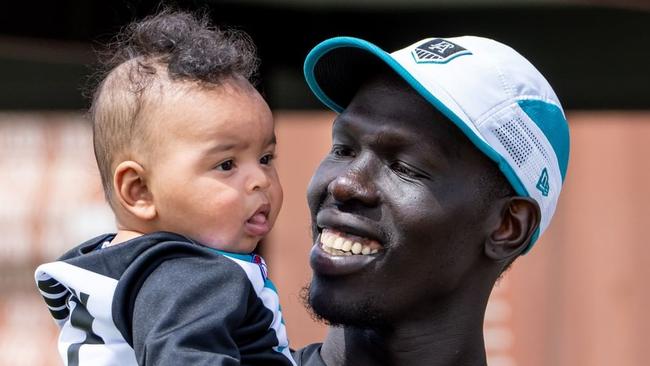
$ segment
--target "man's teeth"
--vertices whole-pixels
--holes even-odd
[[[377,253],[382,248],[377,242],[373,240],[361,242],[352,240],[346,237],[342,234],[325,228],[320,235],[321,248],[330,254],[335,255],[368,255]]]

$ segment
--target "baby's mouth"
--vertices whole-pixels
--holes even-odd
[[[267,234],[271,229],[271,225],[268,219],[270,208],[270,204],[264,204],[258,208],[252,216],[246,221],[245,225],[246,231],[250,234],[254,236],[263,236]]]
[[[262,212],[257,212],[259,213],[256,213],[251,217],[247,220],[248,223],[256,225],[261,225],[266,223],[268,219],[266,213]]]
[[[330,255],[337,256],[366,255],[372,255],[376,254],[384,248],[375,240],[360,237],[331,229],[325,228],[322,231],[319,237],[319,243],[321,248]]]

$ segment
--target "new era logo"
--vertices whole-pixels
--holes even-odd
[[[417,63],[445,63],[456,57],[463,55],[471,54],[471,52],[464,48],[452,42],[442,39],[433,39],[422,44],[413,49],[412,54]]]
[[[546,168],[544,168],[536,185],[536,188],[541,191],[542,195],[546,197],[548,194],[550,189],[548,172]]]

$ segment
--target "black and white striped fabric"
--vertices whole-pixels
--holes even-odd
[[[289,352],[287,336],[276,290],[266,275],[266,265],[258,255],[220,252],[197,244],[177,234],[159,232],[134,239],[127,243],[102,249],[102,243],[112,240],[112,234],[97,237],[75,248],[56,261],[38,266],[35,275],[37,285],[52,316],[60,328],[58,348],[65,366],[88,365],[296,365]]]

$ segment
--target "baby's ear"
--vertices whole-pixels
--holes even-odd
[[[124,209],[139,219],[147,221],[152,220],[156,215],[156,209],[153,201],[153,197],[145,179],[145,170],[139,163],[132,161],[122,161],[116,168],[114,173],[113,184],[115,195],[117,200]]]

